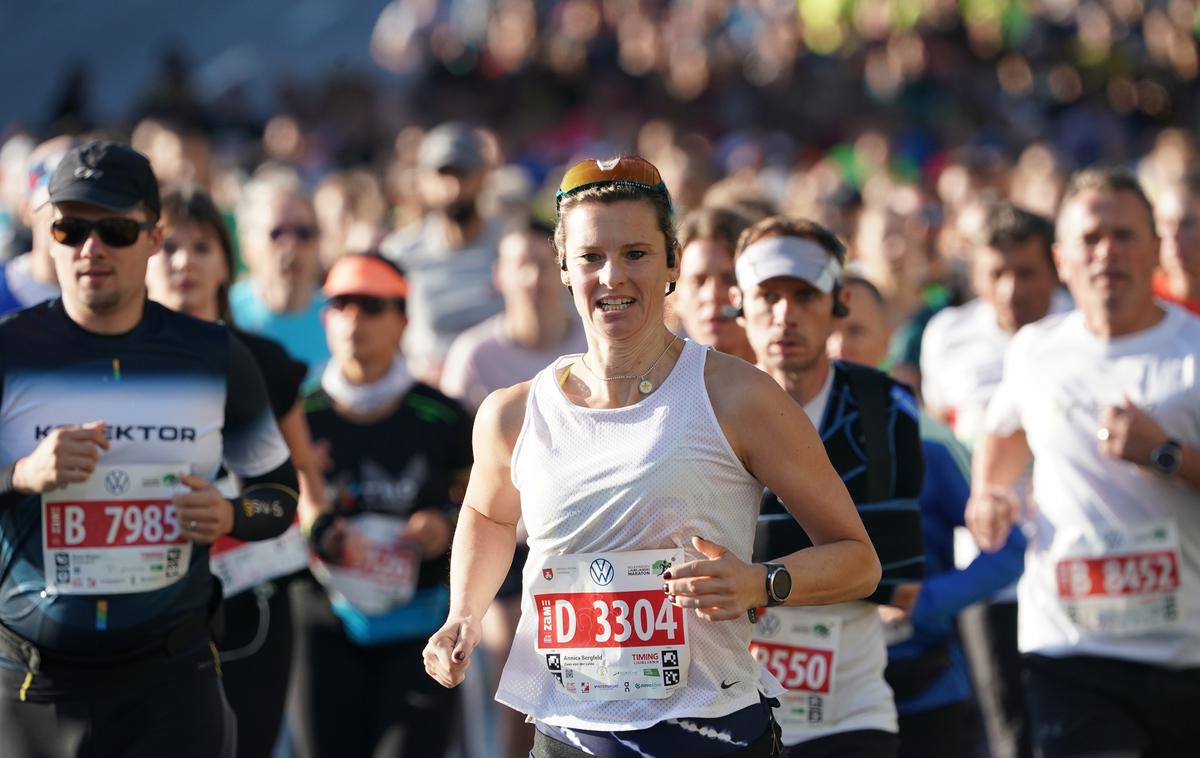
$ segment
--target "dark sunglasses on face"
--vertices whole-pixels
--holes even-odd
[[[365,295],[340,295],[330,298],[328,305],[335,310],[341,311],[354,304],[359,311],[367,315],[375,316],[380,314],[386,310],[391,302],[389,299]]]
[[[81,246],[91,235],[94,230],[105,245],[112,247],[128,247],[136,242],[142,230],[150,230],[156,227],[156,222],[141,222],[134,219],[115,217],[92,220],[75,217],[64,217],[54,221],[51,226],[52,237],[58,243],[70,246]]]
[[[306,242],[314,239],[316,235],[316,231],[313,226],[300,224],[291,226],[285,225],[276,226],[269,231],[269,236],[273,241],[277,241],[285,236],[294,236],[299,242]]]

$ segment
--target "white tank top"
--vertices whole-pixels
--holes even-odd
[[[613,409],[592,409],[573,404],[556,381],[559,368],[571,355],[542,370],[532,381],[523,425],[512,458],[512,480],[520,493],[530,552],[523,574],[522,614],[496,700],[547,724],[571,728],[618,731],[644,729],[671,718],[709,718],[725,715],[757,702],[760,688],[772,696],[783,691],[776,680],[756,663],[748,649],[753,627],[747,618],[709,623],[687,611],[691,661],[686,687],[661,700],[580,701],[557,688],[534,644],[539,620],[528,588],[548,556],[686,547],[689,558],[703,558],[690,548],[694,534],[726,547],[741,560],[750,561],[762,485],[745,470],[720,429],[703,379],[707,348],[687,340],[675,367],[657,390],[635,405]]]

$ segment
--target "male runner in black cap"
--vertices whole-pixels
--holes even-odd
[[[144,156],[115,143],[92,142],[69,152],[50,181],[52,253],[63,296],[0,321],[0,756],[231,756],[235,723],[222,693],[211,636],[221,596],[208,570],[208,546],[223,534],[251,540],[276,536],[292,522],[297,479],[271,414],[261,377],[249,353],[224,327],[191,319],[145,299],[146,262],[161,246],[159,186]],[[227,501],[209,483],[222,463],[243,481],[242,497]]]

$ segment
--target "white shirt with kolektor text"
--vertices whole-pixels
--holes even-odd
[[[1149,468],[1102,455],[1097,437],[1105,407],[1127,399],[1153,417],[1172,438],[1191,446],[1200,445],[1200,320],[1178,307],[1158,303],[1166,313],[1159,323],[1135,334],[1104,340],[1087,331],[1080,311],[1044,319],[1017,332],[1007,353],[1002,382],[988,410],[987,431],[1002,435],[1023,429],[1034,458],[1032,536],[1019,592],[1019,645],[1022,652],[1049,655],[1092,655],[1139,661],[1176,668],[1200,665],[1200,492],[1178,478],[1162,478]]]
[[[590,409],[573,405],[558,384],[556,370],[566,367],[562,359],[539,373],[532,382],[522,430],[512,458],[512,480],[520,492],[530,552],[524,571],[522,614],[496,699],[547,724],[571,728],[621,731],[642,729],[671,718],[720,717],[758,702],[760,689],[773,696],[783,690],[748,651],[753,627],[747,618],[714,623],[690,616],[687,630],[691,659],[686,686],[664,699],[580,700],[563,691],[535,646],[540,620],[530,593],[551,558],[559,556],[679,548],[691,559],[702,558],[690,546],[694,534],[726,547],[741,560],[750,561],[762,485],[745,470],[720,429],[703,379],[707,348],[688,341],[667,379],[652,393],[634,405],[615,409]]]

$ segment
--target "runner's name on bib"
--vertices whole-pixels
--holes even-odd
[[[224,597],[228,598],[262,583],[297,572],[307,566],[309,558],[307,544],[298,524],[294,524],[283,534],[273,539],[250,542],[245,542],[228,537],[222,537],[210,547],[210,570],[222,583]]]
[[[663,573],[671,566],[684,561],[682,548],[654,550],[554,556],[546,558],[537,574],[532,575],[531,592],[537,619],[536,651],[544,658],[548,675],[554,678],[557,687],[575,699],[602,701],[666,698],[686,687],[690,662],[686,612],[670,602],[663,590]]]
[[[336,564],[314,558],[311,564],[314,574],[335,599],[339,597],[366,615],[381,615],[410,602],[416,588],[420,566],[420,550],[405,537],[407,519],[385,514],[365,513],[342,520],[343,542],[340,561]]]
[[[1181,620],[1181,583],[1178,539],[1174,522],[1164,521],[1150,523],[1127,529],[1111,529],[1100,534],[1081,534],[1067,538],[1056,565],[1056,588],[1060,603],[1071,622],[1083,633],[1120,636],[1139,634],[1168,628]]]
[[[73,484],[42,496],[42,539],[44,570],[47,592],[61,594],[128,594],[157,590],[174,584],[187,573],[193,545],[183,537],[181,523],[171,496],[189,490],[178,482],[179,472],[188,470],[186,465],[100,465],[86,482]]]
[[[780,697],[781,707],[774,714],[785,731],[823,729],[834,721],[835,671],[841,624],[838,617],[816,615],[800,608],[771,608],[761,615],[756,625],[750,649],[755,657],[788,691]]]

